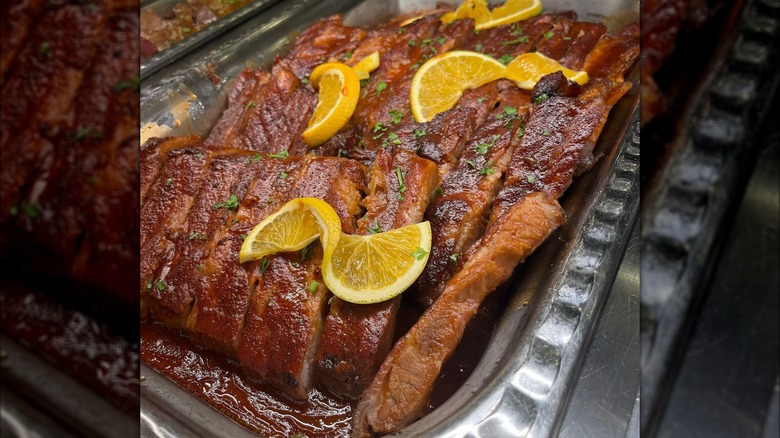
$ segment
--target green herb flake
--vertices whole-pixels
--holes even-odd
[[[364,79],[360,80],[360,87],[363,88],[368,84],[369,80],[368,78],[366,79]]]
[[[246,106],[246,108],[247,110],[252,108],[256,107],[256,106],[255,102],[250,100]]]
[[[91,127],[80,127],[74,135],[75,140],[80,140],[85,138],[89,135],[91,131]]]
[[[261,274],[264,274],[270,263],[270,259],[268,257],[264,257],[260,262],[258,267],[260,271]]]
[[[257,163],[263,160],[263,157],[259,154],[255,154],[254,156],[247,158],[247,162],[248,164],[252,164]]]
[[[349,150],[342,149],[338,149],[337,157],[349,157]]]
[[[551,132],[547,129],[546,128],[544,129],[542,134],[545,136],[550,136],[551,134]]]
[[[172,185],[173,181],[173,179],[171,178],[167,178],[165,182],[165,184],[168,188],[169,187]]]
[[[425,38],[427,39],[423,39],[421,43],[423,45],[429,44],[433,41],[429,38]]]
[[[285,149],[277,153],[268,154],[268,157],[278,159],[283,159],[288,157],[289,153],[287,149]]]
[[[398,168],[397,166],[395,171],[399,186],[398,189],[400,193],[404,193],[406,190],[405,182],[404,181],[404,177],[401,169],[400,166]]]
[[[312,248],[311,245],[309,245],[307,246],[301,250],[301,262],[306,261],[310,256]]]
[[[476,152],[483,155],[486,154],[489,148],[495,145],[495,144],[500,137],[500,135],[496,134],[494,135],[493,135],[490,141],[486,143],[481,143],[475,146],[475,148]]]
[[[309,293],[313,293],[316,292],[319,288],[320,284],[318,281],[314,280],[312,280],[309,284],[307,288]]]
[[[437,39],[436,37],[436,41],[439,45],[443,45],[446,41],[446,38],[444,37],[438,37]]]
[[[522,43],[528,43],[529,41],[529,36],[522,36],[520,37],[509,41],[505,41],[500,44],[504,45],[512,45]]]
[[[395,145],[399,145],[402,143],[397,134],[391,131],[385,139],[382,144],[382,147],[386,147],[390,145],[391,143]]]
[[[478,175],[483,176],[489,176],[495,174],[497,170],[494,168],[489,166],[493,165],[492,164],[492,161],[490,161],[478,171]]]
[[[476,43],[474,47],[475,51],[481,52],[481,51],[483,48],[483,44],[481,43]]]
[[[153,286],[153,283],[151,281],[147,281],[145,285],[147,290],[151,290]]]
[[[510,35],[521,35],[524,33],[525,29],[526,28],[520,27],[519,23],[515,23],[511,26],[510,31]]]
[[[501,58],[496,59],[504,65],[508,65],[513,59],[513,57],[512,56],[508,54],[505,54],[500,57]]]
[[[535,181],[536,180],[534,175],[528,175],[527,177],[527,181],[531,184],[533,184]]]
[[[423,260],[428,253],[427,251],[420,247],[418,247],[413,251],[411,252],[411,256],[415,258],[417,260]]]
[[[22,206],[24,214],[29,218],[35,218],[39,216],[40,214],[40,209],[39,205],[35,203],[30,203],[32,204],[24,205]]]
[[[518,129],[516,136],[518,139],[523,137],[525,129],[525,126],[520,126]]]
[[[466,161],[467,165],[468,165],[472,168],[476,168],[475,162],[472,160],[468,160]]]
[[[565,36],[561,39],[568,41],[572,39],[572,38],[568,36]]]
[[[159,290],[157,291],[162,291],[166,288],[166,284],[164,280],[158,280],[155,284],[154,286]]]
[[[416,42],[413,38],[409,40],[408,43],[409,46],[414,47],[416,44]]]
[[[113,87],[115,91],[121,91],[131,89],[138,91],[140,88],[140,76],[136,76],[128,80],[118,81]]]
[[[480,103],[484,103],[487,99],[486,97],[481,97],[477,99],[477,102]]]
[[[373,227],[369,227],[368,230],[372,235],[375,234],[381,233],[382,231],[381,227],[379,227],[378,223],[377,218],[375,218]]]
[[[395,109],[393,109],[388,112],[391,117],[391,123],[394,124],[398,124],[402,119],[404,115],[402,111]]]
[[[289,175],[285,172],[280,170],[279,175],[282,179],[286,179]]]
[[[205,240],[206,236],[205,233],[194,231],[188,236],[188,240],[194,240],[196,239],[201,240]]]
[[[434,193],[434,197],[437,197],[443,195],[444,192],[441,186],[439,186],[435,189]]]
[[[547,93],[544,93],[534,98],[533,103],[537,104],[542,102],[548,99],[549,97]]]
[[[452,262],[457,264],[458,259],[459,255],[458,253],[453,253],[449,258]]]
[[[542,35],[546,38],[552,38],[550,37],[554,36],[554,31],[549,31],[545,33]]]
[[[412,130],[415,137],[416,138],[420,138],[426,134],[426,131],[423,129],[418,129],[416,128]]]
[[[238,207],[239,203],[237,195],[233,194],[225,201],[214,204],[213,209],[216,210],[221,208],[225,208],[229,210],[234,210]]]
[[[350,60],[352,58],[353,54],[353,52],[351,51],[347,51],[344,55],[345,60]]]
[[[300,80],[301,83],[305,85],[310,83],[310,80],[308,78],[304,78]]]
[[[193,30],[189,27],[183,27],[182,30],[183,33],[188,33],[192,31]]]
[[[387,126],[380,122],[381,123],[378,123],[374,126],[373,131],[375,133],[387,131],[388,127]],[[378,137],[373,137],[376,138]]]
[[[419,68],[423,63],[423,61],[421,60],[412,65],[411,69],[416,71],[416,70],[420,69]]]
[[[376,87],[376,95],[378,95],[384,90],[387,88],[387,83],[383,81],[379,81]]]
[[[50,52],[51,48],[51,44],[47,41],[43,41],[39,47],[39,53],[42,57],[46,55]]]

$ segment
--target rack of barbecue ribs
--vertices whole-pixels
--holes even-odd
[[[402,25],[400,17],[372,28],[345,26],[338,15],[320,20],[301,33],[285,57],[279,57],[269,70],[248,67],[231,83],[223,115],[207,136],[152,138],[141,149],[141,292],[143,317],[158,321],[235,360],[248,375],[270,384],[293,398],[304,399],[315,382],[335,394],[359,400],[353,423],[354,435],[395,432],[420,416],[442,365],[459,343],[466,325],[487,295],[508,279],[515,268],[564,221],[565,214],[557,202],[575,178],[594,164],[593,149],[612,107],[632,86],[623,79],[639,57],[639,23],[608,32],[602,24],[579,22],[571,12],[543,14],[521,22],[475,32],[470,18],[442,25],[439,10]],[[241,266],[237,257],[244,237],[255,225],[296,196],[325,199],[339,214],[345,234],[367,234],[369,226],[383,231],[427,220],[432,225],[433,247],[425,270],[404,299],[426,310],[406,334],[393,344],[400,297],[372,305],[351,304],[332,296],[323,285],[310,293],[306,288],[314,279],[321,285],[321,251],[315,243],[308,251],[280,254]],[[529,93],[502,79],[465,92],[457,105],[426,123],[415,123],[409,108],[410,83],[418,67],[433,56],[452,50],[475,50],[500,58],[538,51],[572,69],[588,71],[590,79],[583,87],[568,81],[560,72],[546,76]],[[376,50],[382,61],[365,84],[351,121],[324,144],[310,151],[301,137],[318,99],[307,78],[316,66],[332,60],[353,64]],[[404,174],[404,197],[395,173]]]

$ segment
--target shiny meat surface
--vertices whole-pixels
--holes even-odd
[[[422,413],[442,365],[452,353],[462,337],[467,324],[475,314],[486,296],[510,277],[515,267],[540,245],[563,221],[565,215],[556,201],[543,193],[535,193],[527,196],[517,203],[489,228],[465,258],[466,262],[447,285],[441,295],[409,331],[396,343],[371,384],[362,395],[353,417],[352,437],[370,437],[374,433],[388,433],[396,431],[416,420]]]
[[[317,357],[317,378],[330,392],[355,399],[372,379],[392,344],[396,319],[401,297],[399,296],[391,300],[370,305],[359,305],[346,302],[334,297],[327,317],[321,345]],[[404,149],[391,147],[380,151],[369,173],[368,194],[363,201],[366,211],[365,215],[359,220],[357,234],[368,235],[370,228],[378,228],[385,231],[421,222],[426,208],[438,180],[437,166],[432,162]]]

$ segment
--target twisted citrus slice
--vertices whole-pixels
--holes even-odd
[[[297,198],[288,202],[278,211],[266,218],[253,228],[244,241],[240,250],[240,262],[254,261],[278,252],[289,252],[301,250],[319,237],[323,247],[324,257],[329,258],[335,249],[341,235],[341,221],[334,209],[324,201],[316,198]]]
[[[421,273],[427,263],[431,246],[431,232],[430,223],[426,222],[407,226],[381,233],[363,236],[353,235],[342,235],[336,248],[331,257],[326,255],[323,259],[322,273],[324,282],[334,295],[346,301],[359,304],[366,304],[380,302],[393,298],[409,287]]]
[[[319,87],[319,101],[306,129],[303,133],[303,139],[309,147],[316,147],[326,141],[344,127],[352,115],[357,104],[360,92],[360,82],[354,70],[345,64],[339,63],[327,63],[319,66],[313,70],[310,76],[310,82],[315,88]]]
[[[475,88],[506,76],[506,67],[495,59],[481,53],[468,51],[452,51],[432,57],[420,67],[412,80],[410,98],[410,105],[416,122],[428,122],[437,114],[453,107],[459,100],[465,90]]]
[[[483,21],[475,21],[475,29],[480,30],[513,23],[519,21],[532,17],[541,13],[542,7],[540,0],[507,0],[503,5],[495,8],[491,11],[489,20]]]
[[[588,81],[588,77],[587,72],[568,69],[556,61],[547,57],[540,53],[535,52],[522,54],[509,63],[506,69],[506,78],[515,82],[518,87],[531,90],[537,82],[545,75],[560,71],[570,80],[574,81],[582,85]]]
[[[362,59],[352,67],[355,72],[359,80],[367,79],[369,78],[369,74],[378,68],[380,64],[380,57],[379,52],[375,51]]]
[[[477,26],[481,23],[490,21],[491,17],[490,11],[485,0],[466,0],[454,11],[446,13],[441,16],[441,21],[446,24],[448,24],[456,20],[466,18],[472,18],[475,22],[475,28],[479,29]]]

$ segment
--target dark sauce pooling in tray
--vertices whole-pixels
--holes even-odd
[[[352,413],[355,403],[333,396],[317,387],[310,391],[308,403],[294,402],[269,386],[249,379],[236,363],[219,354],[196,345],[187,338],[172,331],[157,323],[141,322],[141,358],[146,365],[156,370],[191,394],[203,400],[236,422],[253,431],[267,436],[293,436],[297,434],[308,437],[348,437],[351,427]],[[503,295],[501,288],[482,307],[469,326],[457,350],[443,368],[429,404],[429,412],[442,404],[459,388],[472,372],[482,355],[495,326],[497,311]],[[398,316],[397,333],[405,333],[422,312],[411,305],[403,305]]]

